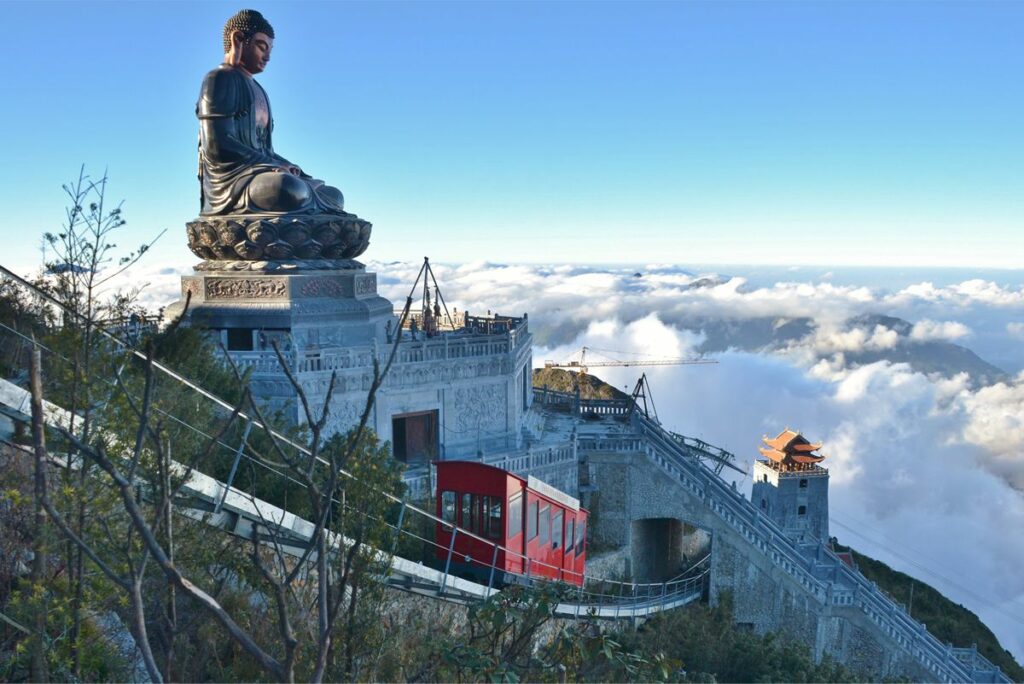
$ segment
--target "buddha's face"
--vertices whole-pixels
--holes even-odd
[[[242,41],[240,59],[240,65],[252,74],[258,74],[265,70],[266,66],[270,59],[274,39],[262,32],[258,32],[246,41]]]

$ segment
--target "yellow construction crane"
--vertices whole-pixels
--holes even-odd
[[[545,368],[557,368],[567,370],[577,370],[582,375],[586,375],[589,368],[596,367],[664,366],[669,365],[693,365],[718,364],[716,360],[697,358],[673,358],[622,360],[604,360],[587,362],[586,355],[588,351],[606,351],[612,354],[625,354],[629,352],[618,352],[606,350],[599,350],[584,346],[580,351],[580,360],[561,363],[553,361],[545,361]]]

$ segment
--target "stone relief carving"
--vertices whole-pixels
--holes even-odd
[[[375,274],[368,274],[355,279],[355,294],[359,295],[374,294],[377,290],[377,283]]]
[[[335,398],[332,402],[325,432],[327,436],[341,432],[345,432],[357,425],[365,406],[365,402],[348,401]],[[371,412],[370,423],[372,428],[373,416]]]
[[[287,292],[286,280],[279,278],[208,278],[205,282],[207,299],[253,299],[287,297]]]
[[[365,311],[365,307],[360,304],[358,300],[346,297],[337,298],[317,297],[306,298],[293,300],[291,309],[296,313],[305,315],[328,314],[335,314],[360,313]]]
[[[478,430],[482,432],[494,432],[504,430],[506,426],[506,401],[504,385],[497,383],[491,383],[455,389],[456,421],[456,429],[463,433]]]
[[[303,282],[300,288],[300,292],[302,296],[311,297],[342,297],[347,295],[345,283],[339,279],[322,277],[309,279]]]

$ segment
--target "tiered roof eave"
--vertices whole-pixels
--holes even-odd
[[[805,470],[811,467],[818,467],[817,464],[824,460],[825,456],[814,452],[821,448],[822,442],[811,443],[798,432],[787,428],[774,438],[763,437],[766,447],[759,447],[759,451],[775,469],[782,471],[791,470]]]

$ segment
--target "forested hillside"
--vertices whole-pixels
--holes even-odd
[[[624,399],[631,396],[593,375],[578,373],[556,368],[533,369],[533,386],[561,392],[575,392],[578,383],[582,399]]]
[[[1016,682],[1024,681],[1024,669],[999,643],[996,637],[977,615],[963,606],[948,599],[940,592],[929,585],[891,568],[884,563],[859,553],[851,549],[860,571],[868,579],[875,582],[896,601],[909,606],[912,617],[926,624],[929,631],[942,641],[962,647],[977,644],[980,653],[999,667]],[[911,602],[911,587],[914,588]]]

